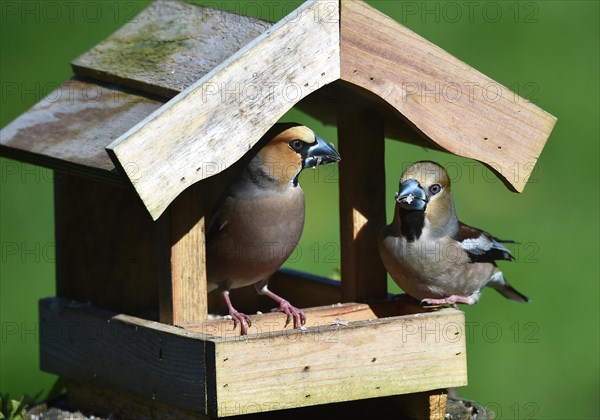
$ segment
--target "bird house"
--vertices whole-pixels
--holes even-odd
[[[451,308],[427,312],[399,301],[387,301],[386,274],[377,254],[376,237],[385,221],[384,138],[421,142],[487,164],[512,190],[523,191],[527,176],[511,177],[517,164],[520,175],[530,174],[556,119],[503,87],[362,1],[309,0],[282,20],[274,23],[177,1],[157,0],[124,27],[71,63],[75,76],[1,131],[1,155],[55,170],[55,191],[57,296],[40,300],[41,369],[66,377],[71,401],[82,406],[102,406],[109,411],[150,416],[164,411],[178,415],[220,417],[407,394],[427,396],[418,410],[432,416],[445,402],[443,389],[467,384],[464,313]],[[205,263],[205,222],[216,190],[222,189],[228,172],[293,105],[327,123],[337,124],[339,131],[341,283],[289,270],[279,270],[269,284],[307,312],[305,329],[284,328],[285,315],[277,313],[256,314],[248,336],[241,337],[229,319],[209,319]],[[451,99],[426,100],[433,93],[447,92]],[[260,304],[248,297],[248,308],[260,309]]]

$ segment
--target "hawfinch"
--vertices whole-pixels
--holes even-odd
[[[495,260],[513,260],[509,250],[501,244],[502,241],[481,230],[462,223],[457,218],[451,191],[450,179],[445,169],[434,162],[420,161],[407,168],[402,175],[392,223],[382,229],[379,238],[379,250],[383,264],[394,280],[407,294],[427,305],[449,304],[456,308],[456,303],[474,304],[479,300],[482,287],[490,286],[509,299],[521,302],[529,302],[528,298],[513,288],[506,280],[496,265]]]
[[[216,207],[208,222],[206,254],[208,290],[220,289],[235,325],[240,322],[242,335],[247,335],[247,328],[251,325],[249,317],[234,308],[229,297],[230,289],[254,285],[258,293],[263,294],[279,303],[278,309],[287,315],[286,325],[293,320],[294,329],[300,327],[306,320],[304,313],[268,289],[267,280],[286,260],[294,250],[302,234],[305,215],[304,194],[299,184],[299,173],[306,168],[314,168],[318,165],[340,161],[340,155],[331,144],[327,143],[310,129],[299,124],[282,123],[274,125],[259,143],[263,145],[240,171]]]

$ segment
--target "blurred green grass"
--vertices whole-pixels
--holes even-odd
[[[486,290],[478,306],[464,308],[467,321],[469,385],[459,391],[460,395],[490,406],[503,418],[599,418],[599,210],[599,3],[586,1],[494,2],[411,2],[369,1],[375,7],[499,82],[520,93],[559,119],[523,194],[511,193],[481,165],[455,156],[393,141],[386,141],[387,215],[392,215],[393,196],[401,170],[414,160],[430,159],[454,169],[453,190],[460,219],[500,236],[521,242],[513,248],[518,261],[500,265],[514,286],[534,300],[526,306],[505,300],[493,290]],[[37,299],[54,294],[52,172],[2,158],[0,162],[0,233],[2,248],[0,275],[0,393],[8,392],[15,398],[24,393],[32,395],[50,390],[55,377],[38,370]],[[63,13],[58,17],[42,2],[2,2],[0,33],[0,127],[7,124],[72,75],[69,62],[123,25],[135,12],[143,9],[148,1],[98,2],[51,2]],[[307,225],[297,251],[286,266],[332,277],[339,266],[337,168],[332,166],[304,172],[300,178],[307,197]],[[206,2],[210,4],[268,19],[277,19],[301,2]],[[309,124],[326,139],[336,142],[336,128],[323,126],[294,109],[284,118]],[[390,291],[400,291],[390,282]]]

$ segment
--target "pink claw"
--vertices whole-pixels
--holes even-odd
[[[234,331],[237,327],[237,323],[240,322],[241,335],[247,335],[248,327],[250,327],[252,323],[248,315],[242,313],[232,308],[231,309],[228,314],[232,317],[234,324]]]
[[[294,328],[298,328],[306,323],[306,317],[303,311],[297,308],[292,305],[286,300],[282,299],[278,308],[273,308],[270,312],[275,312],[279,311],[285,313],[287,317],[286,320],[285,327],[293,320],[293,324]]]

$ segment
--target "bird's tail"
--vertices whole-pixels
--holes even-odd
[[[505,284],[504,286],[489,285],[492,287],[505,297],[511,300],[521,302],[531,302],[531,299],[519,292],[509,284]]]
[[[501,294],[508,299],[519,302],[531,302],[531,299],[519,292],[507,282],[503,275],[501,271],[498,270],[492,277],[492,278],[488,285],[493,288]]]

